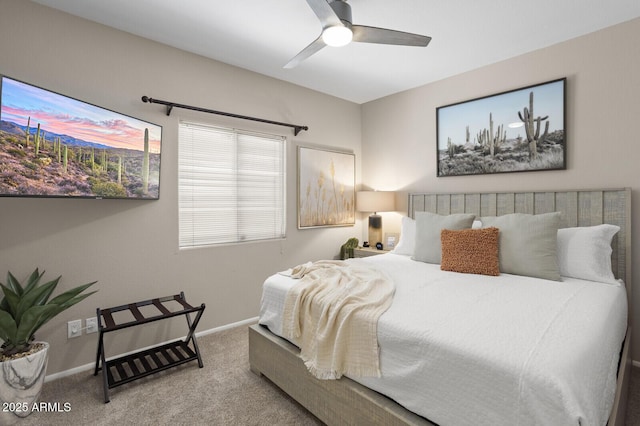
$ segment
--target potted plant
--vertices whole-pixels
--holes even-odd
[[[19,417],[26,417],[30,412],[40,393],[45,376],[48,357],[48,343],[34,341],[34,333],[42,326],[58,314],[96,292],[82,293],[97,281],[76,287],[50,299],[61,277],[40,285],[44,273],[36,268],[22,285],[11,272],[7,273],[6,283],[0,283],[3,296],[0,302],[0,339],[3,343],[0,347],[0,399],[3,409],[0,413],[0,424],[7,424]]]

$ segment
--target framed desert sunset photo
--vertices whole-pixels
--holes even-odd
[[[2,75],[0,90],[0,196],[59,197],[142,199],[159,199],[159,194],[162,127],[157,125],[87,103],[7,77]]]

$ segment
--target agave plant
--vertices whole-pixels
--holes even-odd
[[[40,273],[37,267],[34,272],[29,276],[23,285],[9,271],[7,274],[6,284],[0,283],[4,296],[0,302],[0,339],[4,342],[0,348],[0,355],[9,356],[28,352],[34,339],[34,333],[43,325],[58,314],[96,292],[81,294],[85,290],[97,282],[97,281],[82,285],[67,291],[49,300],[61,277],[40,285],[40,281],[45,272]]]

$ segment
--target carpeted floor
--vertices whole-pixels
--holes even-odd
[[[198,341],[205,366],[201,369],[193,362],[111,390],[111,402],[104,405],[101,376],[94,377],[91,372],[85,372],[50,382],[45,383],[40,400],[44,402],[70,404],[69,412],[36,412],[15,424],[20,425],[181,425],[318,425],[322,423],[267,380],[250,372],[248,360],[248,345],[247,326],[201,337]],[[633,369],[626,423],[629,426],[640,425],[640,368]]]
[[[44,384],[40,401],[70,403],[70,411],[59,413],[36,412],[15,424],[19,426],[31,425],[214,425],[320,425],[319,421],[265,378],[257,376],[249,370],[248,353],[248,328],[245,326],[205,336],[198,339],[204,366],[201,370],[195,361],[110,390],[111,402],[104,404],[101,375],[93,377],[93,371],[80,373]]]

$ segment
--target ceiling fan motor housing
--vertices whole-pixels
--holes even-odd
[[[346,26],[350,27],[352,24],[352,17],[351,8],[349,4],[345,1],[341,0],[335,0],[329,4],[337,16]]]

